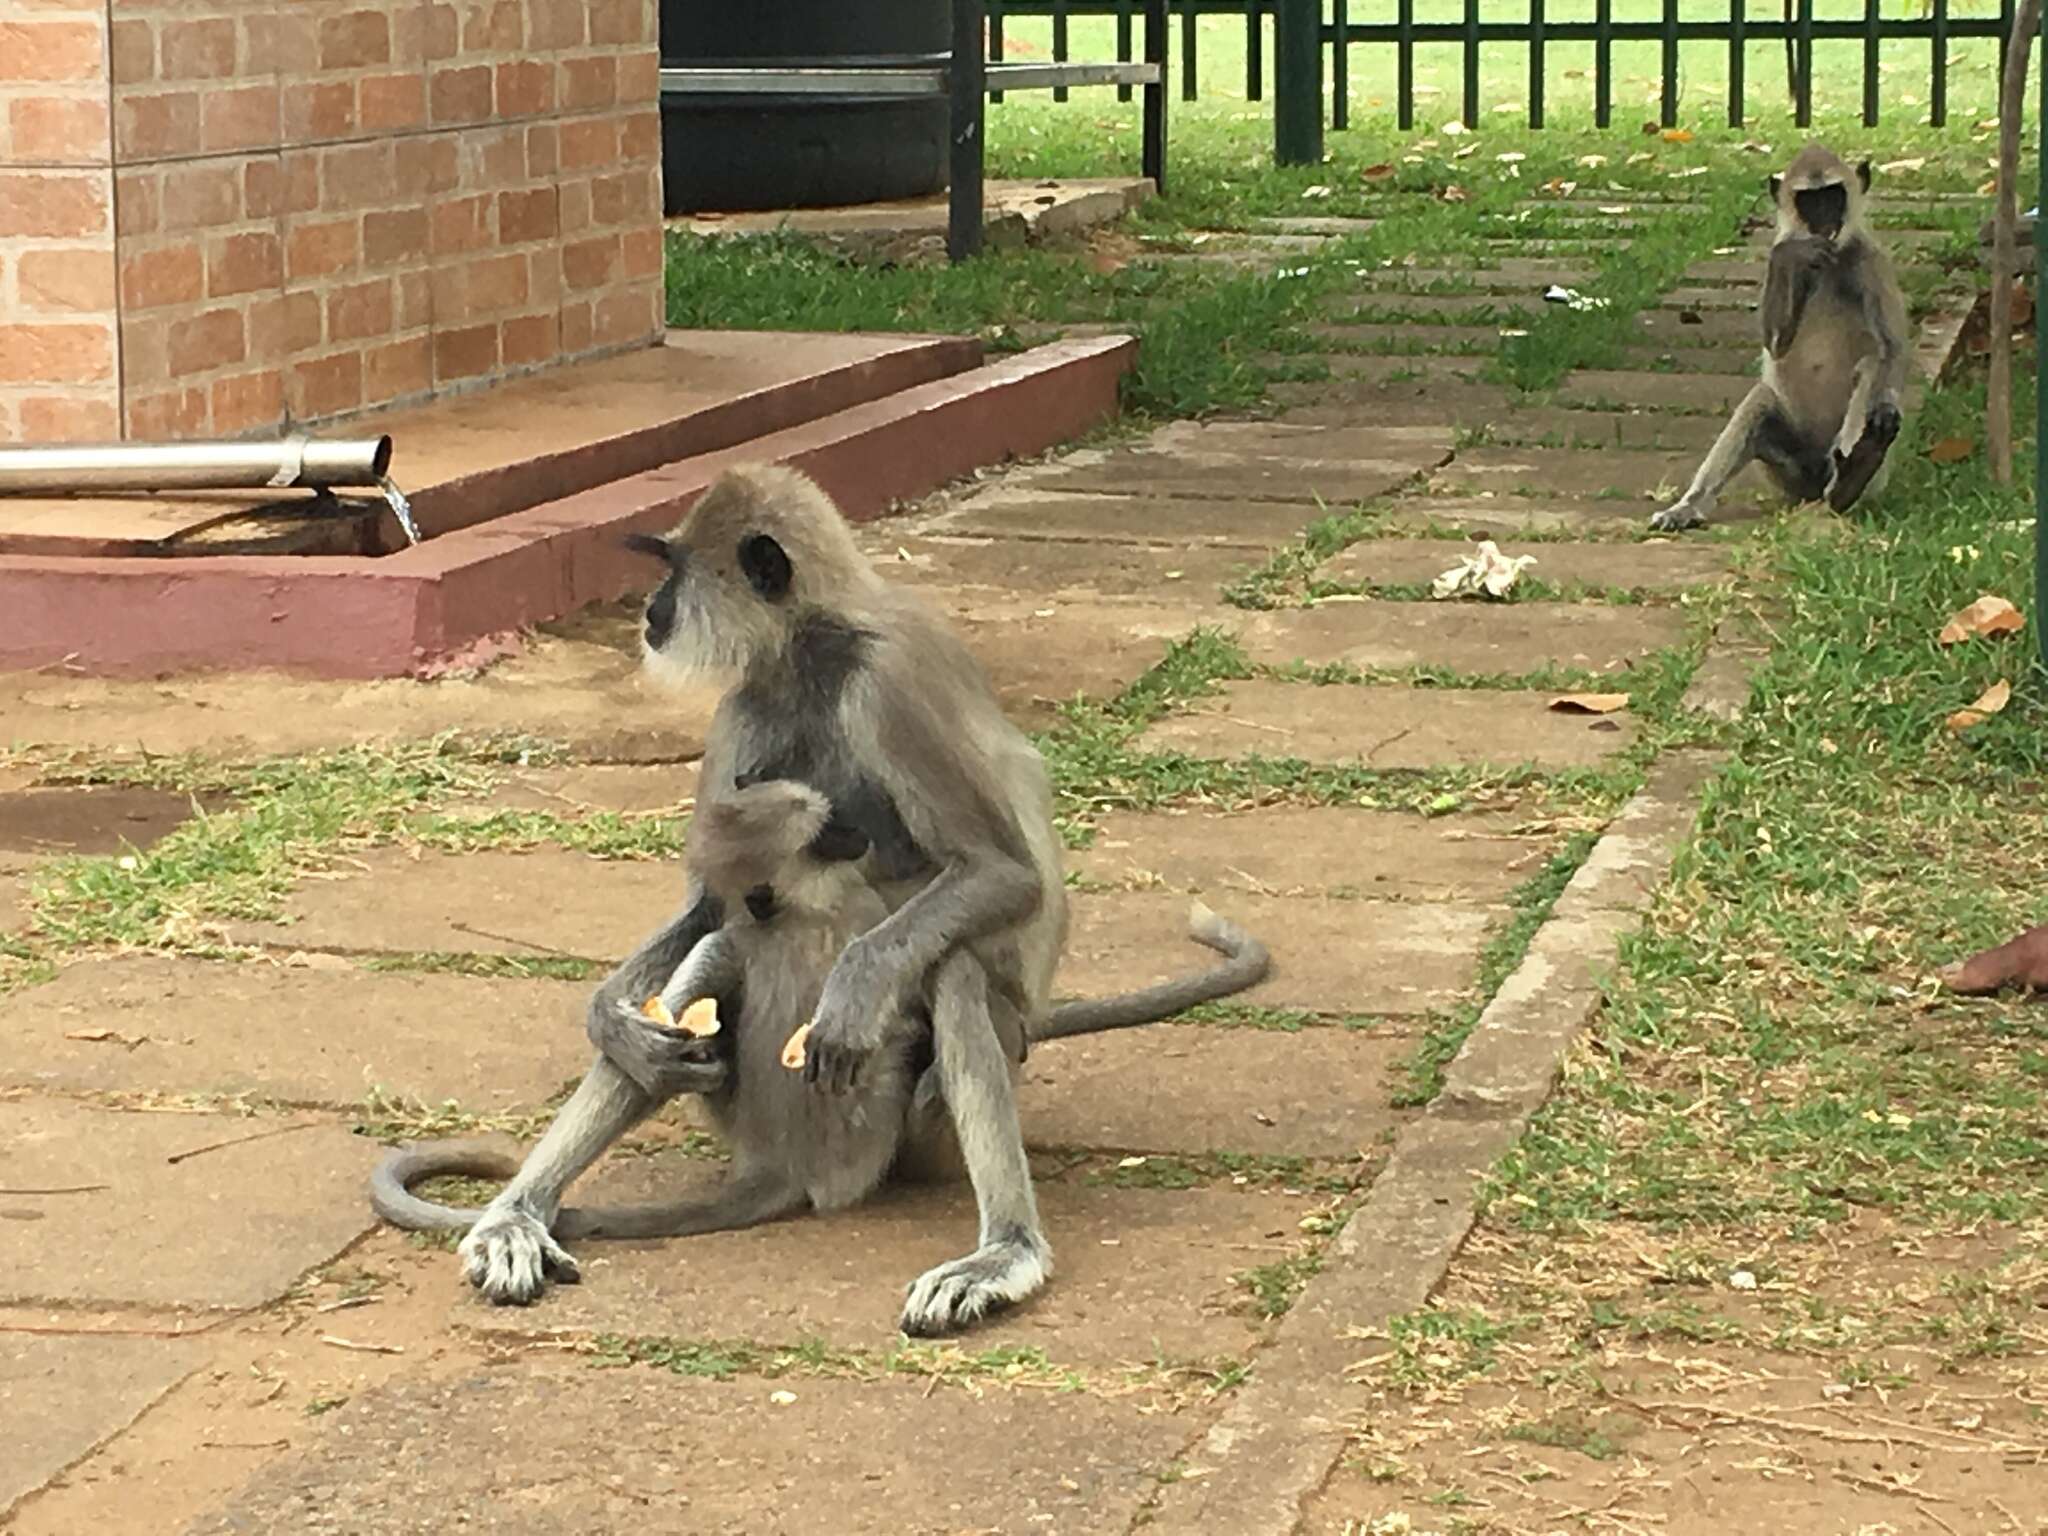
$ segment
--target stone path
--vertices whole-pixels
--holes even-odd
[[[1517,403],[1481,375],[1503,320],[1551,267],[1511,256],[1490,296],[1417,293],[1416,273],[1388,274],[1317,326],[1333,377],[1286,387],[1277,420],[1192,423],[1008,473],[862,534],[891,577],[918,586],[959,624],[1019,719],[1048,729],[1087,844],[1072,855],[1075,921],[1062,991],[1139,986],[1194,963],[1180,926],[1194,894],[1268,938],[1276,973],[1234,1005],[1152,1030],[1046,1047],[1031,1058],[1023,1111],[1060,1272],[1043,1300],[949,1348],[904,1348],[892,1333],[899,1285],[968,1241],[972,1207],[963,1190],[894,1192],[863,1211],[681,1243],[592,1245],[584,1283],[519,1313],[474,1304],[441,1248],[373,1228],[362,1193],[377,1135],[475,1127],[526,1136],[582,1065],[580,968],[618,956],[677,895],[670,864],[572,852],[558,828],[657,828],[688,800],[704,701],[648,710],[635,690],[631,614],[594,614],[477,679],[333,689],[246,678],[113,686],[46,677],[4,685],[9,731],[60,751],[289,753],[459,729],[552,735],[564,752],[408,821],[216,930],[233,956],[101,955],[0,1002],[0,1219],[12,1240],[0,1293],[0,1509],[18,1532],[584,1532],[1340,1531],[1347,1515],[1317,1495],[1354,1406],[1343,1375],[1389,1318],[1422,1303],[1467,1230],[1476,1180],[1516,1136],[1598,998],[1598,980],[1687,832],[1705,755],[1646,752],[1707,642],[1712,591],[1738,577],[1742,527],[1683,541],[1642,539],[1655,491],[1679,484],[1747,375],[1756,251],[1714,256],[1640,321],[1625,367],[1570,376],[1547,403]],[[0,784],[0,935],[23,924],[27,873],[57,856],[147,850],[196,811],[182,792],[38,786],[26,768]],[[591,1177],[593,1198],[643,1197],[720,1171],[685,1111],[661,1116]],[[1538,558],[1516,603],[1430,602],[1422,593],[1481,536]],[[1198,631],[1228,639],[1220,661],[1136,717],[1062,706],[1114,698]],[[1284,262],[1344,222],[1300,219],[1215,255]],[[1741,705],[1740,660],[1711,653],[1687,701],[1710,713]],[[1574,231],[1603,241],[1698,208],[1647,204]],[[1569,687],[1638,694],[1631,710],[1594,716],[1549,707]],[[1083,731],[1106,733],[1105,759],[1058,755]]]

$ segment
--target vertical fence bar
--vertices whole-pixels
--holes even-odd
[[[1937,129],[1946,125],[1947,113],[1946,77],[1948,65],[1949,31],[1949,15],[1948,0],[1932,0],[1931,70],[1930,93],[1930,121]]]
[[[1348,0],[1331,0],[1331,126],[1339,131],[1349,127],[1349,89]]]
[[[1679,81],[1679,0],[1664,0],[1661,42],[1661,67],[1662,83],[1660,109],[1660,124],[1666,128],[1676,127],[1678,119]]]
[[[1055,63],[1066,63],[1069,58],[1069,23],[1067,0],[1052,0],[1051,12],[1052,28],[1052,50]],[[1056,103],[1068,101],[1070,93],[1066,87],[1054,87],[1052,98]]]
[[[1182,49],[1182,71],[1181,92],[1183,100],[1191,102],[1197,99],[1198,30],[1197,23],[1199,13],[1194,0],[1183,0],[1180,10],[1180,18]]]
[[[1129,62],[1133,57],[1133,21],[1132,0],[1116,0],[1116,13],[1115,18],[1117,58],[1119,62]],[[1132,98],[1132,86],[1120,84],[1117,89],[1117,99],[1121,102],[1129,102]]]
[[[2036,321],[2036,386],[2037,401],[2036,442],[2035,615],[2048,615],[2048,471],[2043,468],[2043,450],[2048,447],[2048,384],[2048,351],[2044,351],[2043,334],[2048,328]],[[2048,206],[2048,21],[2038,29],[2044,44],[2039,62],[2040,92],[2036,129],[2039,176],[2037,207]],[[2048,290],[2048,240],[2044,240],[2038,218],[2033,243],[2036,265],[2036,303]],[[2048,623],[2035,623],[2040,665],[2048,669]]]
[[[1276,163],[1283,166],[1319,164],[1323,155],[1321,84],[1321,0],[1275,0],[1275,104],[1274,111]]]
[[[1731,128],[1741,128],[1745,120],[1744,108],[1746,59],[1746,0],[1731,0],[1729,22],[1728,84],[1729,94],[1728,123]]]
[[[1264,60],[1263,0],[1246,0],[1247,31],[1246,36],[1246,58],[1247,62],[1246,99],[1254,103],[1262,99]]]
[[[948,255],[953,262],[965,261],[979,250],[982,242],[985,108],[985,0],[954,0],[952,54],[949,75],[950,177],[948,225]]]
[[[1814,0],[1798,0],[1795,55],[1796,71],[1795,124],[1801,128],[1810,127],[1812,118],[1813,48]]]
[[[1467,129],[1476,129],[1479,116],[1480,70],[1480,0],[1465,0],[1462,55],[1463,91],[1461,119]]]
[[[1397,108],[1398,126],[1403,131],[1412,130],[1414,115],[1414,41],[1413,37],[1414,11],[1413,0],[1397,0]]]
[[[1880,47],[1882,35],[1879,0],[1865,0],[1863,51],[1863,123],[1865,127],[1875,127],[1879,121],[1879,75]]]
[[[1612,0],[1596,0],[1595,17],[1595,113],[1596,127],[1604,129],[1610,126],[1612,97]]]
[[[1544,122],[1545,13],[1544,0],[1529,0],[1529,89],[1528,121],[1532,129],[1541,129]]]
[[[1152,179],[1159,196],[1167,191],[1165,173],[1166,145],[1166,111],[1168,85],[1167,44],[1168,16],[1167,0],[1145,0],[1144,59],[1158,69],[1158,81],[1143,86],[1142,127],[1142,174]]]
[[[988,45],[988,57],[991,62],[1000,63],[1004,60],[1004,15],[1001,0],[986,0],[986,22]],[[1001,103],[1004,93],[997,91],[990,94],[988,98],[991,102]]]

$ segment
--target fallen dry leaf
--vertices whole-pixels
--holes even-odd
[[[1661,137],[1666,143],[1681,144],[1692,142],[1695,136],[1692,131],[1680,127],[1662,130]]]
[[[1629,706],[1630,695],[1623,693],[1574,693],[1560,696],[1552,700],[1548,707],[1558,712],[1603,715],[1625,710]]]
[[[1391,179],[1396,173],[1395,166],[1390,163],[1383,162],[1366,167],[1361,174],[1364,180],[1373,181]]]
[[[128,1038],[111,1029],[105,1028],[93,1028],[67,1031],[64,1037],[68,1040],[93,1043],[108,1042],[127,1043]]]
[[[1937,441],[1927,451],[1927,457],[1933,462],[1939,464],[1955,463],[1967,458],[1975,451],[1976,444],[1973,438],[1958,436],[1950,436]]]
[[[1949,716],[1946,724],[1951,731],[1959,732],[1980,724],[2003,710],[2011,697],[2010,685],[2001,679],[1984,692],[1972,705]]]
[[[1973,636],[1988,636],[2017,631],[2024,627],[2024,616],[2011,602],[2001,597],[1986,594],[1954,615],[1938,634],[1938,643],[1951,646]]]
[[[1438,194],[1440,200],[1450,203],[1462,203],[1468,200],[1468,195],[1464,188],[1455,184],[1444,187]]]

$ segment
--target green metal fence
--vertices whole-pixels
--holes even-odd
[[[1349,67],[1354,46],[1381,46],[1396,50],[1395,106],[1402,129],[1415,120],[1415,58],[1419,48],[1456,47],[1461,57],[1463,121],[1474,124],[1481,113],[1481,50],[1524,49],[1528,68],[1525,112],[1532,128],[1544,125],[1546,48],[1556,44],[1591,44],[1595,124],[1606,128],[1613,114],[1615,43],[1654,42],[1660,47],[1660,121],[1669,128],[1679,121],[1683,56],[1699,47],[1726,50],[1729,122],[1740,126],[1749,104],[1748,72],[1756,47],[1782,49],[1797,125],[1811,124],[1814,45],[1843,39],[1862,43],[1862,121],[1875,126],[1883,108],[1878,62],[1885,45],[1916,41],[1927,46],[1929,115],[1935,127],[1946,125],[1950,47],[1960,40],[1997,39],[2001,56],[2011,29],[2014,0],[1959,11],[1949,0],[1864,0],[1860,7],[1835,2],[1822,17],[1818,0],[1728,0],[1725,16],[1686,16],[1679,0],[1622,0],[1620,17],[1614,0],[1570,5],[1574,19],[1552,19],[1548,0],[1522,0],[1517,4],[1463,0],[1462,15],[1450,20],[1419,18],[1417,0],[1172,0],[1171,11],[1178,24],[1180,94],[1185,101],[1199,98],[1202,78],[1200,17],[1233,17],[1245,28],[1245,98],[1263,99],[1268,23],[1274,26],[1273,75],[1278,149],[1284,164],[1319,155],[1326,50],[1331,128],[1349,125]],[[1118,59],[1131,60],[1138,0],[988,0],[990,55],[1002,59],[1007,19],[1050,19],[1053,60],[1068,58],[1071,20],[1080,16],[1114,18]],[[1312,30],[1319,46],[1302,46],[1303,29]]]

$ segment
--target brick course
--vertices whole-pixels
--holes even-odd
[[[0,1],[0,437],[186,436],[271,431],[656,339],[660,329],[662,253],[654,0],[178,0]]]

